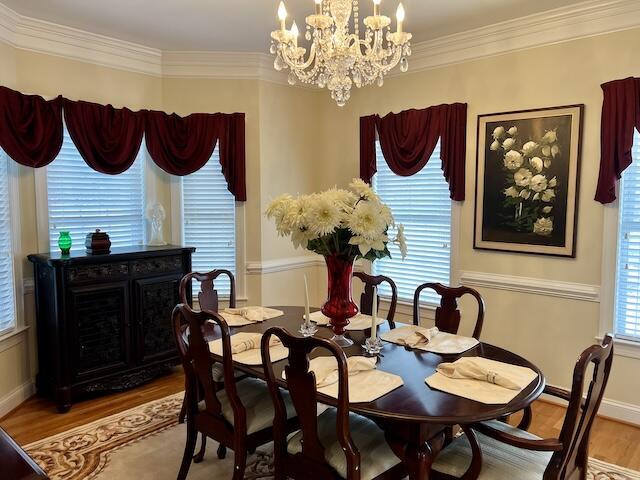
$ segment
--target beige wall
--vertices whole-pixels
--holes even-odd
[[[636,48],[640,41],[640,30],[636,29],[474,61],[458,65],[394,77],[386,81],[383,88],[367,88],[356,92],[345,108],[332,107],[334,112],[324,126],[324,167],[321,173],[323,187],[343,183],[358,173],[358,120],[361,115],[425,107],[442,103],[468,102],[466,201],[459,204],[461,219],[458,232],[459,261],[456,276],[462,271],[474,271],[600,285],[603,230],[603,207],[593,200],[599,162],[601,93],[600,84],[606,81],[640,74]],[[569,259],[473,250],[473,235],[477,116],[480,114],[582,103],[585,107],[578,219],[577,258]],[[549,383],[569,387],[572,368],[579,352],[593,342],[598,330],[600,312],[598,303],[482,288],[482,293],[488,303],[483,339],[522,354],[539,365],[548,376]],[[606,397],[639,406],[640,377],[637,373],[640,360],[617,356]]]

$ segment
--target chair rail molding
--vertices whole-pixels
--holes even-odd
[[[324,266],[325,264],[321,257],[308,255],[304,256],[292,257],[280,259],[270,260],[262,262],[247,262],[246,267],[246,273],[250,275],[260,275],[281,272],[305,268],[318,267]]]
[[[600,285],[594,285],[552,280],[509,275],[469,271],[462,271],[460,277],[460,283],[467,286],[496,289],[538,295],[542,295],[600,303]]]
[[[275,71],[272,66],[272,56],[261,52],[170,52],[22,15],[0,3],[0,40],[21,49],[68,58],[98,65],[156,76],[234,79],[250,78],[286,84],[286,75]],[[640,27],[640,3],[636,0],[589,0],[584,2],[529,15],[415,44],[411,61],[411,72],[415,72],[502,54]]]

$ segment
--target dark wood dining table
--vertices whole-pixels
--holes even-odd
[[[372,402],[366,403],[352,403],[349,408],[354,412],[372,419],[384,430],[387,440],[394,451],[405,464],[411,479],[422,480],[430,478],[431,465],[443,446],[446,430],[453,425],[462,425],[499,418],[523,409],[528,406],[542,394],[546,382],[541,371],[529,361],[511,352],[484,342],[460,355],[441,355],[407,348],[383,341],[384,346],[378,361],[378,368],[383,371],[398,375],[403,378],[403,386]],[[507,405],[488,405],[433,389],[426,385],[425,378],[433,374],[440,363],[453,361],[462,356],[477,356],[530,368],[537,373],[537,378]],[[263,333],[272,326],[284,326],[291,334],[296,334],[302,322],[304,307],[274,306],[284,312],[283,316],[242,327],[231,328],[232,334],[238,331]],[[363,355],[362,345],[371,330],[359,331],[348,331],[347,335],[354,341],[354,345],[344,349],[346,356]],[[234,367],[253,377],[265,379],[264,366],[248,366],[234,362]],[[209,342],[220,337],[219,329],[209,325],[205,329],[205,336]],[[331,406],[336,406],[336,399],[318,393],[318,401]],[[279,379],[287,361],[283,360],[274,364],[275,377]],[[320,327],[316,336],[331,338],[333,334],[329,328]],[[389,327],[386,322],[378,328],[382,332],[387,331]],[[221,360],[217,355],[211,354],[215,360]],[[321,351],[316,355],[327,355]],[[288,387],[283,380],[282,387]]]

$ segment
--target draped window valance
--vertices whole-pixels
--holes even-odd
[[[375,143],[377,131],[382,151],[391,170],[398,175],[409,176],[416,174],[426,165],[440,139],[441,145],[441,155],[443,174],[449,185],[450,195],[453,200],[464,201],[465,191],[466,128],[467,104],[456,103],[435,106],[419,110],[413,109],[404,111],[397,114],[390,113],[383,117],[376,115],[361,117],[360,122],[360,177],[369,183],[376,172]]]
[[[616,198],[616,184],[625,169],[631,165],[632,161],[631,151],[633,146],[634,128],[640,130],[640,78],[630,78],[608,82],[602,85],[604,97],[603,101],[601,123],[601,155],[599,175],[596,191],[595,200],[605,204],[613,202]]]
[[[51,101],[36,95],[28,95],[0,86],[0,145],[12,159],[25,166],[36,168],[46,166],[54,160],[60,151],[63,135],[63,117],[70,135],[82,157],[91,168],[102,173],[114,175],[124,172],[132,165],[138,153],[144,135],[147,148],[154,163],[171,175],[185,176],[202,168],[210,158],[219,143],[220,161],[229,190],[238,201],[246,201],[245,156],[245,117],[243,113],[223,114],[196,113],[185,117],[156,111],[142,110],[135,112],[128,109],[81,101],[74,101],[58,97]]]

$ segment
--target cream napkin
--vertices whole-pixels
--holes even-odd
[[[348,358],[348,369],[349,399],[350,403],[360,403],[371,402],[404,385],[402,378],[396,375],[376,369],[375,358],[357,356]],[[315,373],[318,392],[334,398],[338,398],[339,389],[337,365],[337,361],[334,356],[311,358],[309,369]]]
[[[506,404],[512,400],[537,377],[537,373],[529,368],[513,365],[480,357],[463,357],[452,363],[443,363],[439,365],[435,373],[424,380],[428,385],[435,389],[487,404]]]
[[[233,361],[247,365],[262,365],[261,349],[261,344],[262,334],[258,333],[243,332],[239,332],[230,337]],[[270,351],[272,363],[281,360],[288,356],[288,349],[284,347],[278,338],[272,336],[270,340]],[[222,339],[218,339],[208,343],[211,353],[219,356],[223,356]]]
[[[439,331],[436,327],[428,328],[412,325],[404,325],[388,331],[381,334],[381,339],[396,344],[434,353],[443,354],[457,354],[462,353],[474,347],[479,344],[478,340],[474,338],[450,334],[446,332]]]
[[[371,328],[371,316],[359,313],[350,319],[349,320],[350,324],[346,326],[345,330],[352,331],[365,330]],[[320,326],[329,326],[330,318],[326,316],[320,311],[317,311],[310,314],[310,320]],[[383,324],[386,320],[383,318],[377,317],[377,325]]]
[[[238,326],[242,326],[282,316],[285,313],[280,310],[259,306],[248,306],[250,307],[234,308],[226,308],[221,312],[221,316],[224,318],[228,325],[233,327]]]

